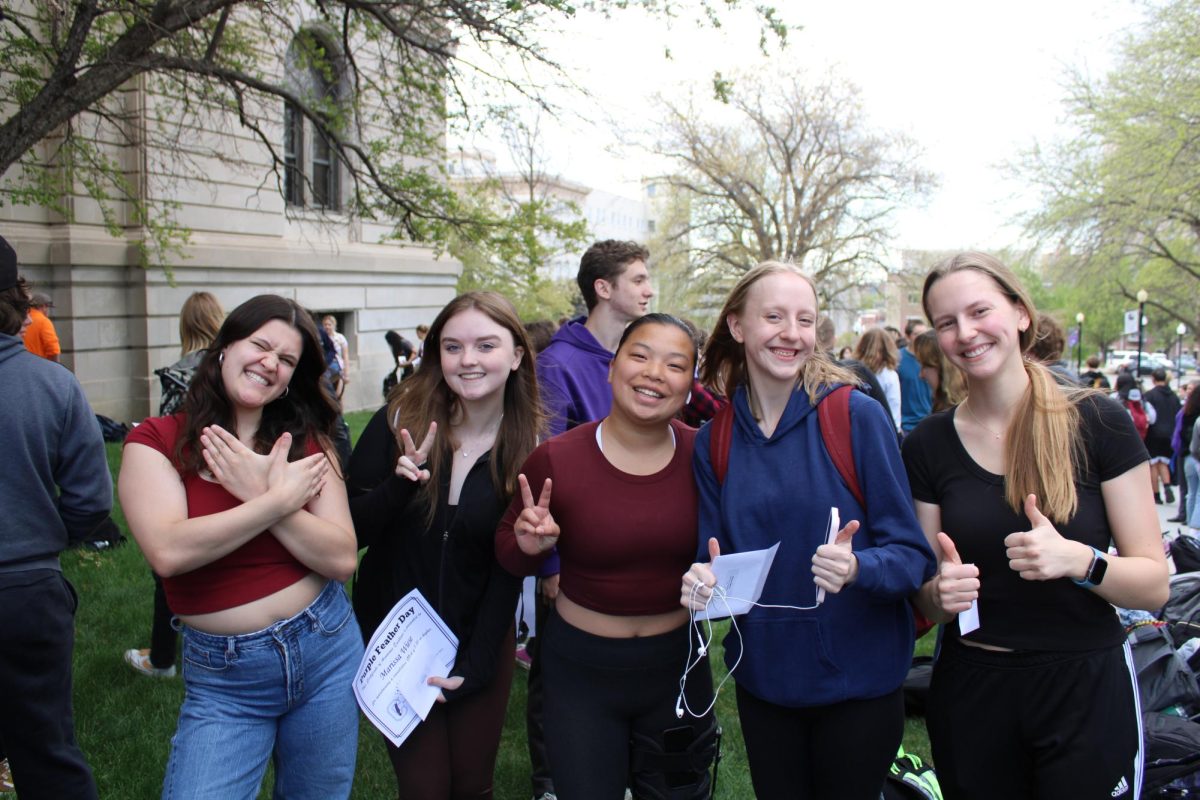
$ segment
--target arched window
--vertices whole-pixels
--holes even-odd
[[[335,147],[302,112],[299,107],[290,102],[284,102],[284,196],[288,205],[339,210],[341,206],[340,164]],[[300,32],[288,49],[286,67],[290,87],[306,105],[335,119],[343,113],[344,98],[342,90],[343,72],[337,52],[317,33],[305,30]]]

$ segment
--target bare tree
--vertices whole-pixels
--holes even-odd
[[[831,77],[817,82],[799,72],[762,79],[749,76],[716,85],[724,106],[703,108],[693,99],[681,101],[660,97],[661,123],[656,150],[678,166],[667,180],[690,198],[690,222],[677,234],[689,238],[694,272],[736,275],[763,260],[776,259],[799,263],[814,274],[827,300],[861,283],[872,268],[881,268],[893,212],[927,194],[935,179],[918,165],[918,147],[902,134],[872,129],[864,117],[856,87]]]

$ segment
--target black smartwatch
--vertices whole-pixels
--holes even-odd
[[[1097,548],[1092,547],[1093,557],[1084,579],[1080,580],[1074,580],[1075,584],[1085,588],[1093,588],[1099,585],[1103,580],[1106,573],[1108,561],[1105,554]]]

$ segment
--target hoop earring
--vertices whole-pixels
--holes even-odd
[[[289,386],[285,386],[285,390],[280,397],[280,399],[283,399],[287,397],[290,390],[290,384]]]
[[[685,405],[687,405],[691,404],[692,400],[692,393],[693,392],[689,391],[685,400]]]
[[[223,352],[219,353],[218,359],[218,363],[223,366],[224,356],[224,352],[222,351]]]

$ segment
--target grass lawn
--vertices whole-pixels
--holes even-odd
[[[124,665],[121,655],[126,648],[149,646],[153,586],[150,572],[132,539],[127,546],[104,552],[74,551],[63,554],[63,569],[80,595],[74,663],[76,729],[80,743],[96,775],[101,797],[128,800],[158,797],[183,688],[181,679],[154,680],[138,675]],[[496,797],[503,800],[529,798],[528,763],[524,734],[525,671],[516,671],[496,773]],[[717,795],[723,798],[751,798],[752,794],[731,683],[727,684],[718,701],[718,715],[725,732]],[[362,721],[354,798],[395,798],[395,784],[380,735]],[[928,740],[922,719],[908,720],[904,746],[927,760],[929,753]],[[347,416],[355,440],[371,414],[367,411]],[[109,444],[109,464],[115,477],[120,459],[120,446]],[[714,647],[714,681],[724,676],[721,648]],[[918,653],[931,652],[932,635],[918,643]],[[127,532],[119,507],[113,513],[119,525]],[[269,776],[259,797],[270,797]]]

